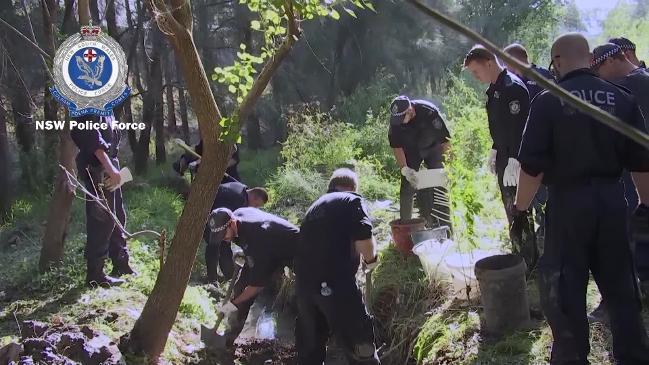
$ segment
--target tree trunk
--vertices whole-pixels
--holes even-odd
[[[144,351],[148,355],[150,363],[158,363],[160,355],[164,349],[167,338],[174,322],[189,279],[207,217],[219,185],[213,183],[223,176],[232,145],[218,142],[220,125],[213,120],[221,120],[222,116],[211,93],[209,81],[200,61],[196,47],[192,38],[192,16],[189,4],[181,0],[171,0],[172,11],[168,10],[163,0],[149,0],[151,8],[157,8],[162,15],[157,18],[158,25],[166,30],[166,34],[179,57],[197,118],[203,142],[203,155],[200,168],[191,188],[187,202],[177,224],[168,255],[160,271],[153,289],[138,320],[122,347]],[[289,19],[289,33],[275,55],[263,68],[249,93],[244,99],[237,114],[243,119],[251,110],[277,69],[301,34],[294,19],[292,12],[287,12]]]
[[[173,55],[168,53],[164,64],[165,82],[166,84],[165,91],[167,110],[167,130],[170,135],[176,133],[177,129],[177,124],[175,110],[175,103],[173,90],[174,86],[173,67]]]
[[[7,112],[0,103],[0,224],[4,223],[12,203],[11,174],[12,172],[9,165],[10,160],[9,155],[8,137],[6,123],[7,125]]]
[[[99,11],[98,0],[89,0],[90,2],[90,11],[93,25],[95,25],[99,26],[101,22]]]
[[[148,84],[148,92],[152,94],[154,101],[154,118],[155,140],[155,151],[156,165],[163,165],[166,161],[166,151],[165,146],[166,136],[164,124],[164,120],[162,80],[162,66],[163,60],[162,53],[159,48],[164,47],[162,40],[162,36],[158,34],[155,39],[159,40],[157,47],[154,41],[154,48],[157,49],[152,56],[154,60],[155,64],[151,72],[152,76],[151,81],[153,82]]]
[[[63,20],[61,28],[62,32],[67,35],[74,32],[73,21],[75,20],[74,15],[74,4],[75,0],[65,0],[64,4],[64,13]]]
[[[262,136],[261,131],[260,120],[258,114],[253,112],[247,119],[247,142],[248,147],[252,150],[258,150],[262,148]]]
[[[239,30],[242,35],[242,43],[246,45],[247,50],[250,52],[254,52],[254,48],[252,31],[250,27],[251,14],[247,6],[239,5],[236,9],[236,18]],[[260,122],[257,113],[251,113],[249,117],[244,121],[247,129],[247,144],[250,149],[257,150],[261,148],[261,131]]]
[[[56,30],[55,22],[57,18],[58,3],[54,0],[41,0],[41,6],[43,18],[43,30],[45,47],[45,51],[53,58],[56,48],[55,38]],[[51,183],[58,170],[56,157],[59,131],[53,130],[51,131],[45,131],[45,141],[43,151],[44,160],[43,164],[44,168],[44,179],[47,184]],[[47,70],[44,70],[44,77],[46,81],[44,91],[44,120],[58,120],[58,104],[51,94],[50,87],[53,86],[53,81],[49,77]],[[51,70],[52,66],[51,61],[46,60],[47,67]]]
[[[57,263],[61,261],[64,251],[65,240],[67,235],[71,214],[72,204],[74,197],[74,189],[69,185],[66,173],[59,170],[58,176],[54,188],[53,195],[48,207],[47,222],[43,239],[39,264],[39,269],[44,272]],[[59,163],[63,166],[70,172],[74,174],[76,170],[75,162],[76,148],[70,136],[69,125],[65,129],[59,132],[60,141],[59,148]],[[79,0],[78,5],[79,23],[85,25],[89,23],[90,16],[89,11],[88,0]],[[69,113],[66,112],[66,120],[69,120]]]
[[[179,61],[177,56],[174,57],[176,75],[176,79],[179,84],[178,89],[178,93],[179,109],[182,125],[182,133],[184,141],[188,144],[190,144],[189,124],[188,117],[187,106],[187,102],[185,92],[186,83],[184,81],[180,68]]]
[[[20,149],[21,183],[26,191],[33,192],[38,187],[37,182],[38,160],[35,149],[35,131],[32,110],[32,106],[28,92],[16,77],[16,86],[11,95],[11,104],[13,117],[15,125],[14,130],[17,143]],[[15,73],[19,71],[14,69]]]

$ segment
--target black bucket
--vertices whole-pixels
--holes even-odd
[[[526,265],[522,257],[509,254],[492,256],[479,260],[475,265],[475,273],[480,287],[481,299],[484,309],[484,329],[487,333],[497,335],[504,334],[528,326],[530,322],[530,317],[526,283]]]

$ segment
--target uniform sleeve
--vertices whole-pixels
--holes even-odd
[[[520,150],[517,157],[521,165],[521,169],[531,176],[538,176],[538,174],[546,171],[551,166],[552,126],[552,120],[548,114],[548,94],[541,97],[537,97],[532,104],[529,116],[522,135]]]
[[[388,134],[388,138],[389,142],[391,148],[404,148],[402,134],[398,127],[390,126]]]
[[[649,150],[632,140],[627,138],[625,158],[625,166],[629,171],[636,172],[649,172]],[[632,125],[635,128],[647,134],[645,119],[641,110],[638,105],[634,103],[633,111],[633,115],[631,119]]]
[[[93,155],[96,150],[101,149],[107,152],[109,151],[109,145],[102,137],[99,129],[85,129],[73,128],[71,131],[71,137],[74,142],[81,152],[86,155]]]
[[[508,88],[503,101],[507,103],[502,123],[507,127],[507,146],[506,151],[509,158],[516,158],[520,147],[523,132],[529,114],[530,104],[528,90],[516,83]]]
[[[440,137],[439,140],[440,143],[446,143],[450,141],[450,133],[444,120],[440,114],[438,112],[437,116],[433,122],[436,123],[441,123]]]
[[[351,218],[353,223],[352,228],[351,237],[353,241],[357,241],[364,240],[368,239],[372,237],[372,223],[362,199],[359,198],[353,201],[352,208],[352,216]]]

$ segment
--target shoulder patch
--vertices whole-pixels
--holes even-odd
[[[512,115],[516,115],[520,113],[520,108],[521,110],[520,103],[518,100],[514,100],[509,103],[510,114],[511,113]]]

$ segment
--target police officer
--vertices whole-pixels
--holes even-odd
[[[636,45],[628,39],[623,37],[617,38],[612,38],[607,41],[611,43],[615,44],[621,47],[625,56],[626,56],[628,60],[636,66],[646,69],[646,63],[639,60],[636,54]]]
[[[363,198],[357,194],[358,179],[355,173],[348,169],[339,169],[334,172],[329,182],[328,192],[313,203],[306,213],[301,228],[301,240],[297,250],[295,260],[298,313],[295,338],[298,355],[298,365],[322,364],[325,360],[328,337],[333,335],[346,354],[350,365],[380,364],[376,351],[372,319],[367,311],[355,278],[362,258],[366,270],[372,270],[377,263],[376,244],[372,234],[372,224],[364,206]]]
[[[416,172],[423,162],[428,169],[443,168],[444,156],[449,147],[450,134],[437,107],[430,102],[422,100],[411,100],[405,95],[394,98],[390,106],[391,117],[388,138],[402,175],[400,189],[400,218],[403,220],[412,219],[413,198],[417,190]],[[420,190],[417,197],[421,217],[425,219],[430,228],[450,224],[449,206],[444,202],[448,200],[446,188],[441,187]]]
[[[513,252],[522,256],[526,262],[529,273],[534,269],[538,258],[538,250],[535,237],[534,225],[530,211],[523,215],[514,216],[514,202],[519,171],[520,167],[517,157],[522,134],[529,111],[529,95],[525,85],[521,79],[501,66],[494,55],[482,46],[476,46],[465,56],[464,65],[478,81],[490,85],[486,93],[488,98],[486,106],[488,116],[489,128],[493,143],[489,159],[489,165],[491,170],[497,177],[505,210],[509,224],[509,234],[512,244]]]
[[[533,70],[545,78],[554,82],[554,78],[549,70],[539,67],[534,64],[529,62],[527,50],[521,44],[513,43],[504,48],[505,52],[519,61],[525,64],[529,64]],[[530,100],[531,100],[542,91],[545,89],[535,81],[524,76],[521,71],[512,65],[506,64],[507,69],[518,76],[525,84],[528,90]]]
[[[538,190],[533,203],[535,221],[538,225],[536,233],[538,251],[542,251],[545,234],[545,205],[547,201],[547,190],[545,186],[541,186]],[[550,81],[555,82],[554,77],[549,70],[539,67],[534,64],[529,62],[528,53],[526,49],[521,44],[513,43],[504,48],[504,51],[524,64],[529,64],[533,70]],[[525,84],[528,90],[530,102],[541,92],[545,89],[535,81],[524,76],[521,71],[514,66],[506,64],[507,69],[518,76]]]
[[[119,171],[118,151],[121,134],[119,130],[112,128],[113,117],[89,116],[85,118],[94,123],[102,123],[105,129],[85,129],[75,128],[71,130],[71,136],[79,151],[76,160],[78,173],[87,190],[105,201],[104,203],[118,219],[122,226],[125,226],[126,216],[123,204],[121,188],[116,188],[121,182]],[[129,266],[129,255],[124,234],[116,224],[110,213],[106,211],[95,201],[88,197],[86,201],[86,224],[87,238],[84,253],[87,263],[86,284],[92,287],[101,286],[113,286],[122,284],[124,280],[118,277],[137,273]],[[104,264],[107,257],[112,260],[113,268],[110,276],[104,273]]]
[[[628,60],[619,46],[611,42],[597,47],[593,51],[593,60],[590,67],[601,77],[624,87],[633,94],[645,117],[649,115],[649,73],[644,69],[636,66]],[[641,287],[649,289],[649,242],[642,240],[633,240],[633,233],[637,227],[630,227],[631,238],[637,272],[641,283]],[[633,212],[638,205],[638,197],[635,186],[629,172],[625,170],[623,177],[625,188],[625,195],[627,202],[627,214],[630,219]],[[589,315],[589,319],[595,321],[607,321],[607,315],[603,303]]]
[[[588,364],[589,342],[589,327],[586,315],[586,293],[590,270],[594,277],[610,312],[614,357],[619,364],[649,364],[649,342],[640,314],[640,303],[632,266],[632,259],[628,241],[626,207],[623,188],[620,178],[624,168],[633,171],[642,202],[649,201],[649,151],[591,117],[576,110],[546,91],[542,93],[534,100],[523,138],[519,156],[521,170],[516,203],[517,213],[527,209],[541,181],[548,187],[549,195],[547,206],[545,250],[539,266],[539,277],[542,306],[553,333],[551,364]],[[579,33],[568,33],[559,37],[552,46],[551,55],[562,88],[609,112],[638,129],[645,130],[643,117],[633,98],[616,86],[597,77],[589,68],[591,57],[587,40]]]
[[[190,172],[196,172],[200,163],[200,159],[189,153],[184,153],[179,158],[172,166],[175,171],[182,176],[189,167]],[[238,145],[235,144],[233,153],[229,159],[222,183],[230,182],[231,178],[237,181],[241,181],[238,170],[238,165],[240,161]],[[198,155],[202,155],[203,149],[203,143],[201,139],[194,149]]]
[[[233,179],[229,182],[223,183],[219,186],[212,208],[212,210],[219,208],[227,208],[233,211],[245,207],[253,207],[258,208],[263,206],[268,200],[268,194],[264,189],[258,187],[250,189],[245,185]],[[217,280],[217,262],[225,278],[231,278],[234,271],[232,256],[232,251],[230,242],[224,241],[214,241],[210,239],[209,223],[204,230],[204,238],[206,243],[205,258],[208,282],[213,282]]]
[[[299,228],[281,218],[252,207],[239,208],[233,212],[226,208],[219,208],[212,211],[208,220],[213,241],[231,241],[243,249],[246,258],[246,262],[235,284],[233,292],[234,299],[216,310],[223,313],[229,325],[224,335],[227,347],[231,347],[243,328],[250,309],[256,297],[269,282],[274,273],[286,267],[291,267],[299,237]]]

